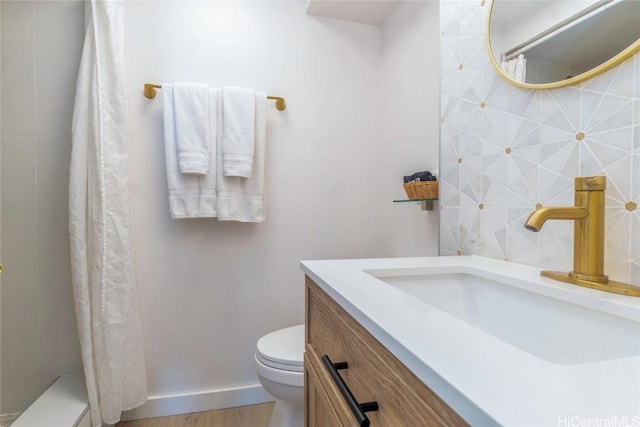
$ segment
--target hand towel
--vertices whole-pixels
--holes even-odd
[[[172,84],[163,83],[164,133],[166,170],[169,194],[169,201],[171,217],[175,219],[180,218],[216,217],[216,183],[217,179],[216,166],[216,152],[217,148],[215,143],[216,133],[209,136],[211,143],[208,168],[210,172],[206,175],[188,175],[180,173],[178,163],[178,154],[176,144],[174,114],[174,88]],[[209,103],[209,130],[214,131],[218,128],[217,123],[219,113],[218,108],[219,90],[210,87],[208,91]]]
[[[251,177],[254,159],[255,143],[256,111],[256,93],[250,89],[231,87],[224,87],[222,91],[223,125],[222,148],[222,168],[224,176]]]
[[[181,174],[206,175],[209,170],[210,149],[209,114],[209,86],[205,84],[191,83],[176,83],[173,87],[174,111],[175,128],[179,170]]]
[[[222,171],[221,138],[218,139],[217,187],[217,209],[218,220],[233,220],[243,222],[265,222],[264,179],[266,126],[266,95],[262,93],[256,93],[254,97],[255,109],[255,148],[253,166],[253,172],[250,178],[243,178],[235,176],[224,176]]]

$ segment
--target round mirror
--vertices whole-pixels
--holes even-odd
[[[620,63],[640,50],[640,0],[543,0],[493,0],[489,14],[487,28],[487,44],[491,60],[500,74],[512,83],[522,87],[543,89],[570,85],[590,78]]]

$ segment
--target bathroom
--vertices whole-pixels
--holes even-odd
[[[484,47],[488,1],[395,1],[382,18],[367,24],[305,13],[307,1],[263,2],[130,1],[124,7],[126,86],[138,288],[143,329],[149,401],[124,417],[147,418],[272,401],[256,380],[253,358],[256,341],[267,332],[304,322],[304,277],[298,262],[303,259],[478,255],[557,270],[569,270],[572,262],[573,228],[569,222],[550,222],[542,233],[529,233],[521,225],[536,205],[573,205],[573,178],[582,175],[607,175],[606,272],[617,280],[640,284],[640,124],[640,54],[582,84],[549,90],[527,90],[509,84],[495,72]],[[59,376],[82,372],[70,277],[67,214],[71,116],[84,30],[83,1],[3,1],[0,8],[2,20],[2,217],[2,414],[20,413]],[[170,220],[162,144],[162,94],[152,101],[142,96],[143,83],[194,81],[252,87],[287,99],[286,111],[267,108],[266,221],[260,225],[200,219]],[[421,169],[439,170],[441,196],[433,211],[391,201],[404,197],[400,177]],[[585,142],[575,139],[579,131],[587,135]]]

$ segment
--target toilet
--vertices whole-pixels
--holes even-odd
[[[304,423],[304,369],[303,362],[305,330],[304,324],[282,329],[269,333],[258,340],[255,356],[256,369],[259,380],[266,391],[273,396],[276,400],[269,426],[274,427],[302,427]]]

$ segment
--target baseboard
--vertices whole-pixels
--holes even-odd
[[[122,421],[175,415],[213,410],[241,406],[265,403],[274,401],[273,397],[267,393],[260,384],[247,386],[191,393],[159,396],[150,396],[144,404],[137,408],[123,413]]]

